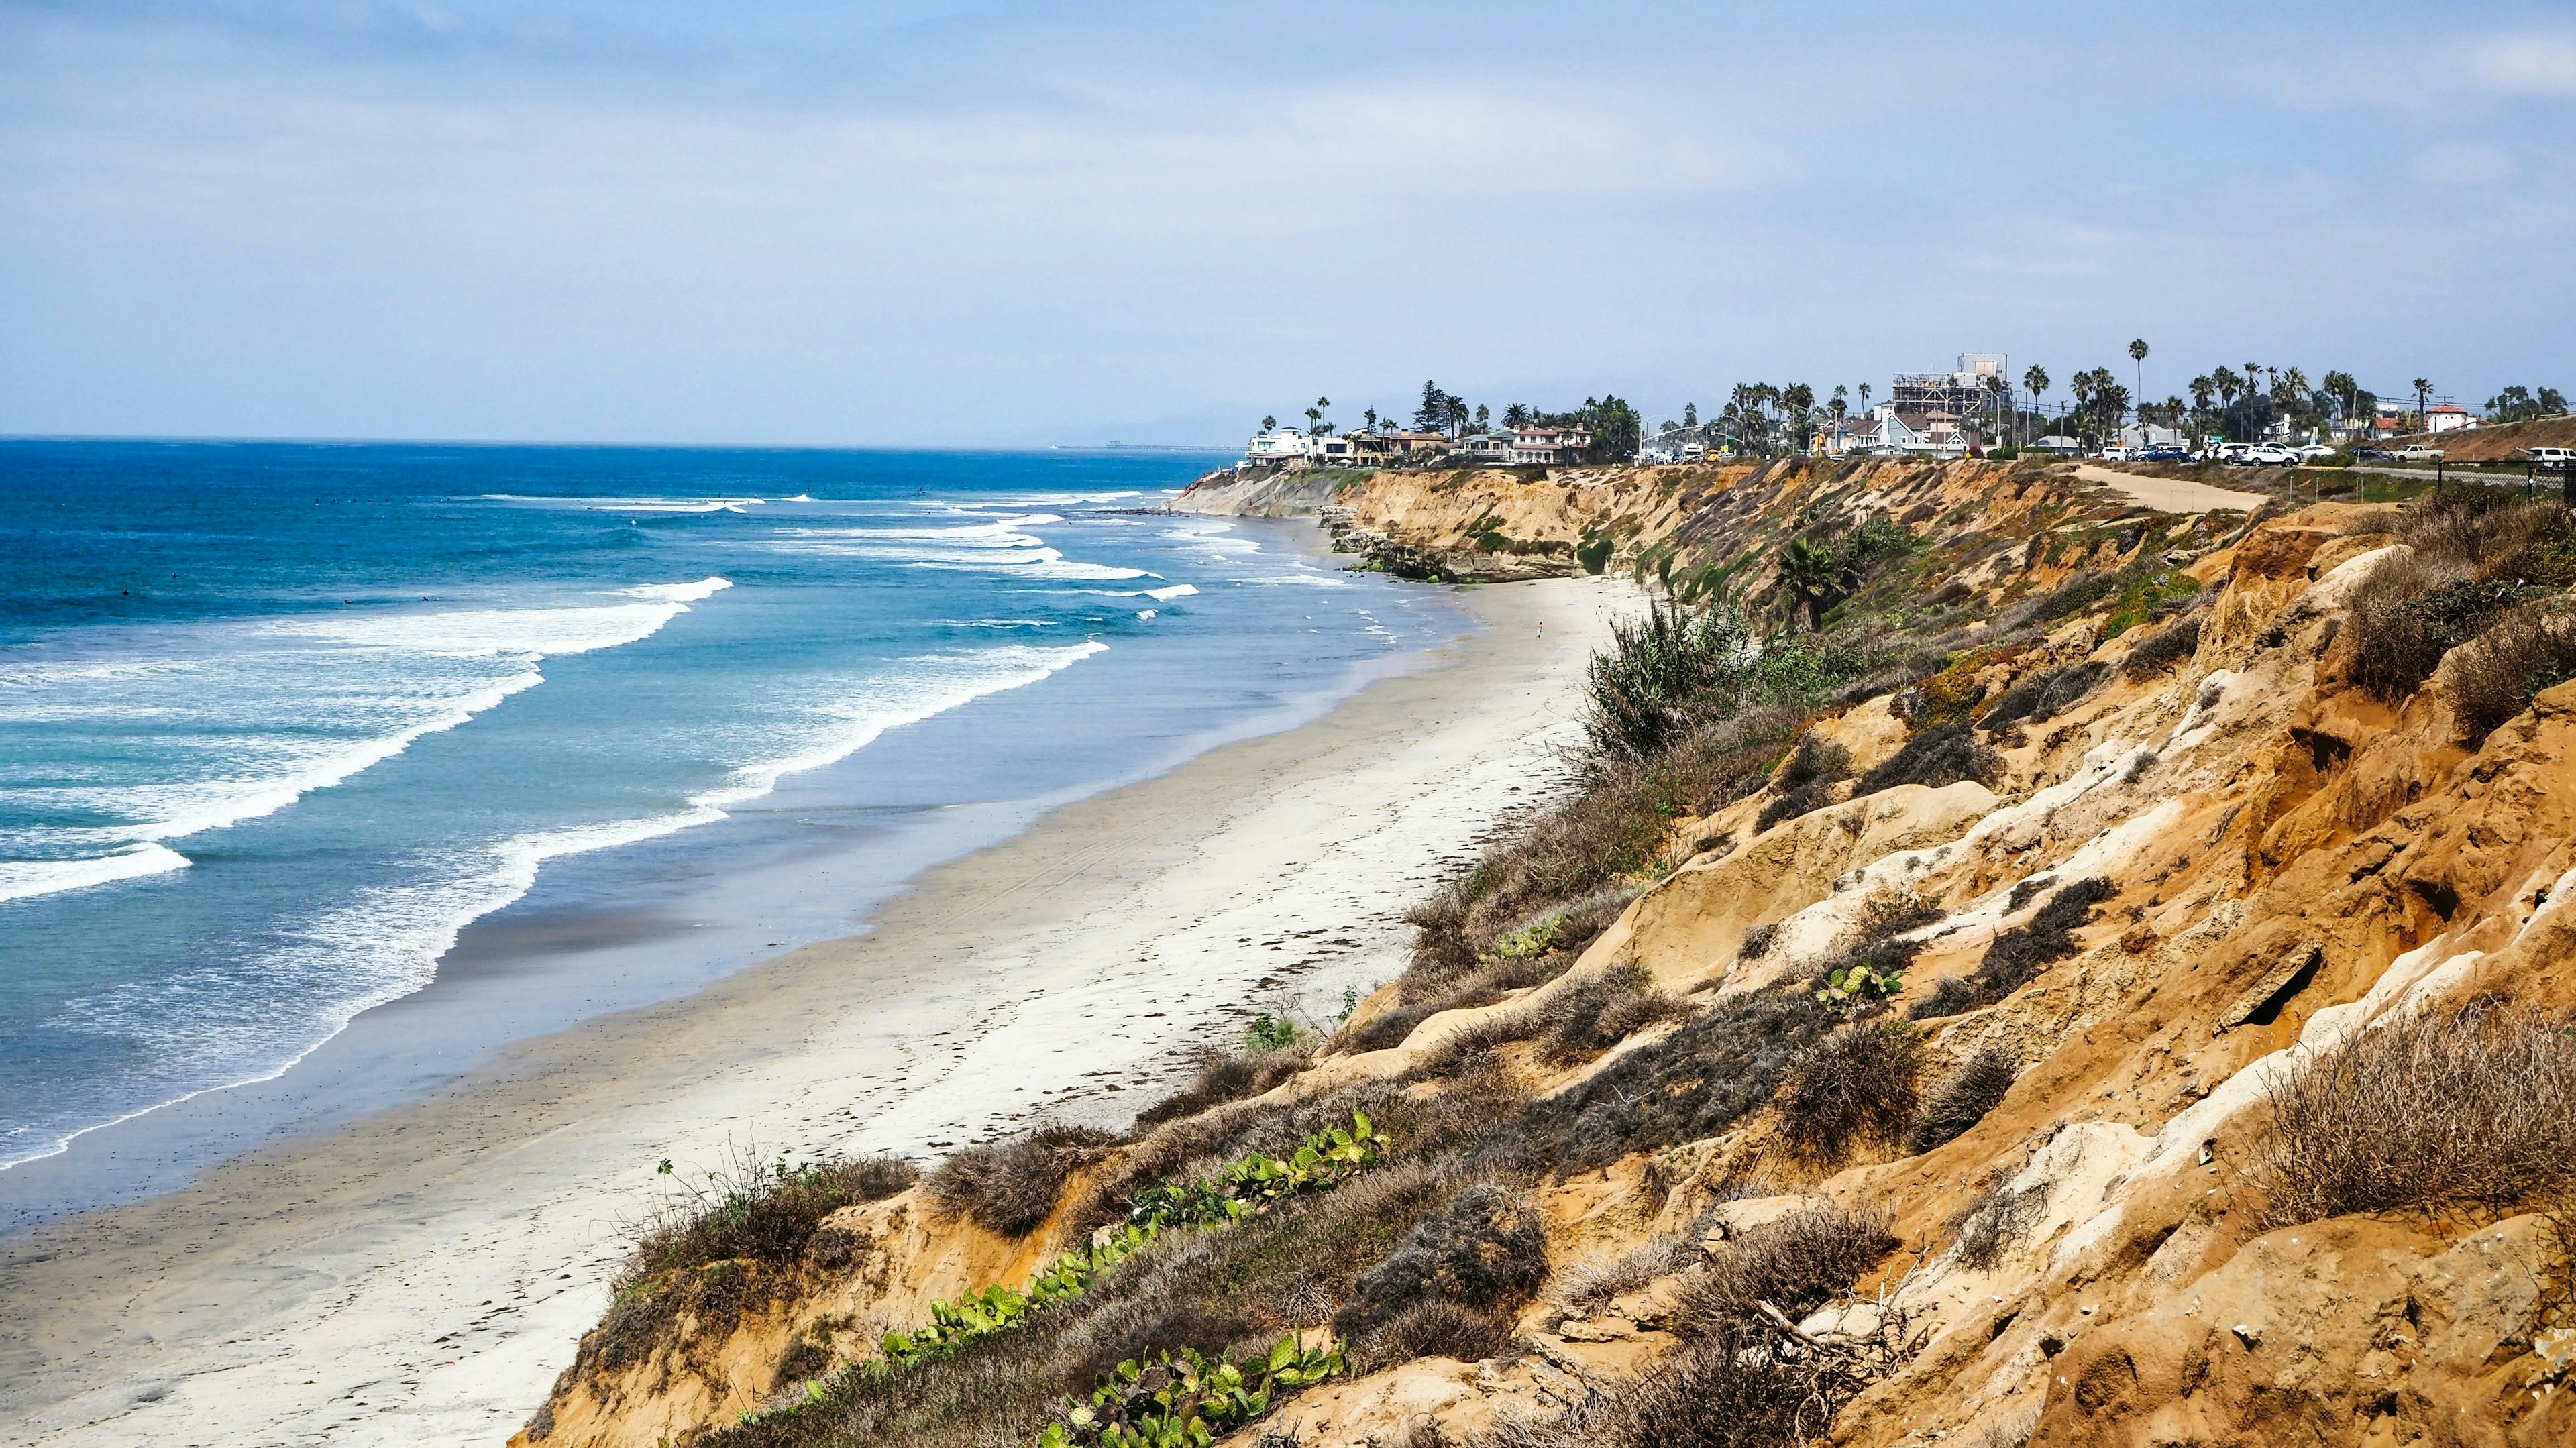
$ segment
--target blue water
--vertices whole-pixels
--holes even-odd
[[[1369,666],[1456,629],[1438,594],[1337,569],[1273,528],[1134,512],[1162,500],[1214,460],[1174,454],[977,454],[573,448],[0,442],[0,1039],[0,1166],[52,1156],[90,1130],[203,1093],[276,1078],[369,1010],[422,991],[472,921],[573,903],[596,914],[666,903],[680,880],[725,868],[722,847],[782,859],[837,806],[875,812],[831,840],[890,852],[952,810],[1078,794],[1350,686]],[[854,904],[835,899],[763,916],[764,948],[848,927]],[[769,835],[745,835],[740,820],[792,798]]]

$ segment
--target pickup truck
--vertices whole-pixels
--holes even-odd
[[[2396,450],[2392,455],[2393,460],[2403,462],[2437,462],[2443,459],[2445,450],[2417,444],[2413,444]]]

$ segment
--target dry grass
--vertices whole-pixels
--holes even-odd
[[[2490,732],[2525,709],[2538,692],[2576,676],[2576,617],[2543,603],[2528,603],[2502,614],[2490,628],[2451,654],[2445,676],[2464,738],[2482,741]]]
[[[929,1176],[926,1187],[933,1202],[946,1212],[967,1215],[982,1225],[1005,1236],[1020,1237],[1035,1229],[1052,1213],[1065,1184],[1075,1170],[1097,1158],[1118,1140],[1113,1134],[1084,1126],[1050,1125],[1004,1141],[970,1146],[952,1155]]]
[[[1772,1358],[1766,1344],[1729,1337],[1700,1341],[1569,1412],[1553,1418],[1506,1416],[1466,1441],[1475,1448],[1781,1448],[1809,1440],[1823,1430],[1834,1403],[1818,1403],[1808,1378]]]
[[[2080,953],[2083,947],[2073,932],[2090,921],[2094,906],[2117,895],[2117,886],[2107,879],[2096,877],[2078,881],[2061,888],[2025,925],[2000,932],[1987,950],[1977,971],[1969,978],[1947,978],[1937,983],[1933,994],[1917,1002],[1910,1015],[1919,1020],[1960,1014],[2001,1000],[2035,978],[2050,965]],[[2012,909],[2026,903],[2027,891],[2048,881],[2045,876],[2017,885],[2012,900]]]
[[[2266,1200],[2259,1222],[2265,1230],[2348,1214],[2409,1209],[2502,1211],[2576,1184],[2576,1023],[2566,1016],[2482,1004],[2458,1012],[2420,1015],[2362,1031],[2317,1057],[2295,1078],[2275,1084],[2269,1094],[2271,1121],[2255,1147],[2251,1176]]]
[[[1724,1000],[1660,1038],[1629,1051],[1571,1087],[1540,1098],[1508,1120],[1495,1121],[1473,1158],[1560,1177],[1606,1165],[1632,1153],[1715,1136],[1767,1101],[1803,1049],[1836,1023],[1808,995],[1791,991],[1756,991]]]
[[[1577,794],[1536,815],[1525,827],[1485,851],[1474,868],[1406,916],[1417,930],[1414,960],[1403,982],[1407,999],[1424,999],[1474,972],[1500,950],[1506,938],[1553,920],[1548,949],[1575,954],[1615,918],[1639,883],[1634,877],[1654,866],[1674,819],[1708,813],[1759,788],[1782,747],[1793,737],[1804,716],[1794,708],[1763,707],[1695,726],[1652,757],[1593,762]]]
[[[1821,1202],[1744,1231],[1706,1265],[1685,1275],[1675,1294],[1674,1331],[1687,1338],[1719,1336],[1760,1323],[1759,1304],[1769,1303],[1794,1322],[1847,1292],[1859,1276],[1899,1245],[1884,1216]]]
[[[1567,1318],[1587,1318],[1602,1312],[1614,1299],[1636,1291],[1661,1278],[1673,1275],[1699,1262],[1702,1253],[1695,1244],[1682,1238],[1658,1235],[1615,1259],[1585,1261],[1561,1272],[1550,1296],[1556,1308]]]
[[[1782,793],[1764,807],[1757,818],[1756,830],[1766,830],[1783,820],[1806,814],[1831,802],[1832,785],[1853,775],[1853,758],[1847,746],[1822,738],[1812,730],[1802,735],[1771,785]]]
[[[641,1226],[635,1249],[612,1285],[618,1292],[653,1274],[738,1259],[773,1265],[796,1262],[804,1255],[823,1219],[841,1208],[890,1197],[910,1187],[920,1176],[911,1163],[894,1157],[829,1158],[793,1170],[734,1153],[705,1189],[691,1189],[669,1200]]]
[[[2386,701],[2402,700],[2435,672],[2445,653],[2477,637],[2529,596],[2576,584],[2576,535],[2563,511],[2552,505],[2527,505],[2481,488],[2410,505],[2396,522],[2395,537],[2411,547],[2411,555],[2381,560],[2356,588],[2349,602],[2354,682]],[[2516,681],[2501,680],[2480,694],[2480,709],[2490,711]]]
[[[1198,1069],[1188,1086],[1141,1111],[1134,1120],[1140,1129],[1201,1113],[1218,1105],[1265,1093],[1293,1076],[1308,1063],[1306,1051],[1296,1048],[1267,1051],[1231,1051],[1209,1048],[1200,1052]]]
[[[2045,1210],[2047,1193],[2044,1184],[2016,1190],[1998,1182],[1970,1202],[1953,1223],[1958,1261],[1970,1270],[1983,1271],[1996,1266],[2007,1249],[2026,1236]]]
[[[1855,786],[1856,798],[1905,784],[1915,784],[1938,788],[1969,779],[1990,786],[2000,777],[2000,762],[1992,749],[1977,741],[1970,726],[1964,723],[1936,724],[1911,737],[1899,752],[1863,775]]]
[[[1915,1155],[1930,1151],[1964,1134],[2001,1103],[2017,1076],[2017,1064],[2010,1053],[1992,1045],[1975,1053],[1931,1094],[1908,1132],[1907,1147]]]
[[[2123,677],[2131,683],[2142,683],[2160,676],[2187,661],[2196,653],[2202,622],[2197,616],[2188,616],[2169,623],[2133,647],[2123,660],[2121,666]]]
[[[2017,722],[2043,723],[2072,707],[2109,678],[2112,669],[2106,664],[2086,662],[2038,672],[2016,683],[2001,696],[1979,722],[1989,731],[1997,731]]]
[[[1535,1207],[1511,1185],[1484,1180],[1457,1193],[1444,1207],[1420,1220],[1384,1259],[1355,1279],[1347,1301],[1333,1317],[1334,1330],[1354,1342],[1360,1360],[1374,1367],[1420,1355],[1407,1345],[1440,1330],[1459,1329],[1484,1347],[1474,1357],[1488,1356],[1500,1349],[1489,1331],[1474,1336],[1470,1316],[1506,1324],[1543,1288],[1551,1271],[1543,1220]],[[1450,1310],[1438,1318],[1417,1318],[1417,1309],[1435,1302]],[[1460,1350],[1443,1350],[1441,1356],[1463,1356]]]
[[[1917,1111],[1922,1052],[1920,1036],[1903,1021],[1879,1021],[1850,1024],[1829,1034],[1802,1054],[1780,1087],[1776,1100],[1779,1115],[1778,1140],[1793,1157],[1819,1167],[1834,1166],[1871,1147],[1892,1147],[1901,1142]]]

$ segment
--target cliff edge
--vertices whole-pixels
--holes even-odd
[[[519,1444],[819,1443],[1782,1444],[2558,1444],[2574,1441],[2576,1074],[2576,530],[2559,510],[2473,489],[2411,504],[2162,514],[2065,466],[1790,462],[1765,466],[1282,477],[1202,484],[1177,508],[1315,515],[1374,567],[1445,581],[1624,570],[1660,595],[1593,669],[1586,750],[1541,806],[1417,908],[1414,963],[1332,1025],[1209,1051],[1189,1087],[1118,1134],[1064,1126],[956,1155],[919,1182],[891,1163],[795,1206],[758,1184],[730,1212],[777,1214],[776,1234],[644,1254]]]

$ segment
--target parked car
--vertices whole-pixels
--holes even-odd
[[[2238,466],[2248,465],[2251,448],[2248,444],[2230,442],[2222,445],[2215,452],[2215,460],[2225,465]]]
[[[2385,449],[2369,446],[2362,446],[2353,448],[2352,455],[2356,461],[2387,461],[2393,456]]]
[[[2392,456],[2396,461],[2410,461],[2431,462],[2440,461],[2444,456],[2444,450],[2419,444],[2411,444],[2396,451]]]
[[[2098,455],[2100,460],[2112,462],[2131,460],[2129,450],[2120,446],[2105,446]]]
[[[2310,463],[2336,455],[2336,449],[2326,445],[2313,443],[2299,447],[2294,450],[2297,458],[2302,464]]]
[[[2523,449],[2533,463],[2543,467],[2564,468],[2576,463],[2576,448],[2562,447],[2532,447]]]
[[[2298,455],[2287,447],[2276,444],[2260,444],[2249,448],[2245,460],[2252,465],[2295,466],[2299,460]]]
[[[2193,453],[2179,446],[2160,446],[2143,449],[2137,455],[2136,460],[2155,462],[2185,462],[2193,460]]]

